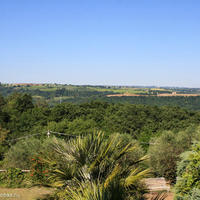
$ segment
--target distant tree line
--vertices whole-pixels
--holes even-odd
[[[140,104],[156,106],[176,106],[192,110],[200,110],[200,96],[192,97],[177,96],[171,97],[166,97],[148,96],[137,96],[127,97],[123,96],[125,97],[111,97],[103,98],[106,102],[117,103],[125,103],[136,104]]]
[[[94,87],[82,86],[77,86],[55,85],[49,86],[51,85],[39,86],[36,87],[32,86],[14,86],[4,85],[0,84],[0,93],[5,97],[9,96],[15,92],[20,93],[25,93],[30,94],[33,98],[34,103],[40,101],[46,102],[51,106],[61,102],[75,103],[78,104],[90,102],[94,100],[102,101],[112,103],[118,103],[139,104],[155,106],[176,106],[192,110],[200,110],[200,96],[195,96],[187,97],[181,96],[165,97],[149,96],[151,95],[141,96],[134,96],[112,97],[105,96],[111,94],[117,94],[111,90],[107,91],[101,90],[99,92],[98,88],[103,89],[108,89],[103,86]],[[199,93],[198,89],[179,89],[177,93]],[[159,93],[163,93],[160,90]],[[163,91],[164,94],[167,91]],[[153,92],[156,94],[156,91]]]

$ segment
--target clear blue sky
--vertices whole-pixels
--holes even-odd
[[[132,85],[181,86],[196,87],[200,87],[200,0],[0,0],[0,81],[13,83],[16,82],[45,82],[75,84]]]

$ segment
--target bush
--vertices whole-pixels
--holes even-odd
[[[192,200],[200,200],[200,189],[197,188],[193,188],[190,195],[189,194],[189,199]]]
[[[8,168],[13,167],[11,168],[30,169],[31,173],[27,174],[30,183],[36,185],[47,185],[52,181],[48,180],[48,174],[49,176],[48,170],[49,172],[49,167],[48,163],[45,163],[44,160],[50,158],[55,160],[57,166],[59,166],[63,168],[65,168],[65,164],[61,158],[56,154],[53,151],[55,144],[59,144],[61,147],[63,143],[65,143],[63,139],[56,138],[54,137],[50,137],[42,141],[38,139],[32,138],[22,141],[20,141],[10,148],[3,162],[3,166],[4,168]]]
[[[30,177],[31,177],[32,183],[41,185],[42,183],[43,185],[47,184],[48,168],[47,164],[44,162],[42,158],[38,156],[34,156],[32,159],[32,163]]]
[[[6,152],[5,158],[3,162],[4,168],[10,168],[8,167],[25,169],[30,169],[32,165],[32,158],[36,156],[36,157],[41,155],[42,154],[46,156],[47,157],[54,157],[54,155],[51,149],[54,145],[55,142],[57,141],[61,143],[62,139],[56,139],[53,137],[49,137],[51,138],[46,138],[46,139],[42,141],[39,139],[34,138],[30,138],[25,140],[20,141],[11,147],[7,153]]]
[[[163,132],[161,136],[152,140],[150,145],[148,155],[149,153],[150,159],[150,165],[153,169],[156,175],[165,177],[165,179],[170,181],[171,183],[175,183],[176,181],[176,175],[177,163],[180,159],[179,155],[184,151],[189,149],[194,139],[199,140],[200,132],[199,133],[200,128],[191,127],[187,129],[187,130],[176,133],[175,133],[171,131],[167,131]]]
[[[34,155],[38,155],[42,148],[42,144],[40,140],[38,139],[32,138],[28,138],[30,139],[22,140],[18,142],[10,148],[8,152],[6,153],[4,161],[4,167],[7,168],[11,167],[13,168],[30,169],[31,163],[31,159]]]
[[[19,187],[23,187],[28,185],[28,175],[22,172],[20,169],[16,168],[10,168],[5,172],[1,172],[0,175],[0,183],[1,187],[10,187],[14,188]]]
[[[178,170],[177,172],[178,178],[177,182],[175,186],[176,192],[176,199],[179,200],[192,199],[196,199],[194,200],[200,199],[200,142],[198,143],[193,145],[192,150],[185,153],[181,155],[182,160],[178,163]]]

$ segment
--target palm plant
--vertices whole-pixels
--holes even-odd
[[[96,184],[92,182],[88,183],[82,182],[83,183],[79,183],[79,188],[74,188],[68,187],[67,190],[67,199],[70,200],[101,200],[120,199],[125,199],[130,200],[143,199],[143,196],[142,198],[135,196],[126,196],[119,190],[110,191],[103,186],[102,184],[98,183]],[[167,196],[167,194],[163,192],[162,192],[150,198],[150,200],[165,200]],[[112,195],[114,194],[115,196]]]
[[[105,140],[103,132],[97,132],[96,134],[92,134],[83,138],[79,137],[62,144],[62,145],[56,142],[55,143],[53,148],[56,154],[60,156],[65,165],[57,165],[55,161],[48,159],[48,163],[52,166],[52,173],[51,178],[54,186],[59,187],[60,191],[57,196],[61,199],[78,200],[139,200],[145,199],[144,195],[147,191],[142,180],[145,177],[147,177],[150,171],[140,168],[140,163],[146,159],[146,156],[140,157],[136,154],[137,146],[130,142],[126,142],[117,134],[111,136]]]

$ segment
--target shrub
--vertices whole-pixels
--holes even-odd
[[[157,176],[161,176],[165,177],[165,179],[170,181],[171,183],[175,183],[176,181],[176,177],[177,163],[180,159],[180,154],[189,149],[192,144],[192,140],[196,139],[198,140],[200,135],[199,128],[191,127],[187,129],[187,130],[176,133],[175,133],[171,131],[164,131],[161,135],[161,136],[152,140],[151,141],[151,145],[150,145],[148,153],[150,157],[150,165],[154,171]]]
[[[28,183],[27,179],[28,175],[27,174],[22,172],[20,169],[16,168],[8,168],[6,172],[1,172],[0,175],[0,183],[1,187],[23,187],[28,185]]]
[[[42,154],[46,156],[54,157],[52,150],[51,152],[51,147],[52,147],[56,140],[54,137],[49,137],[51,138],[47,138],[42,141],[42,140],[34,138],[31,138],[24,140],[18,142],[10,148],[8,152],[6,153],[4,161],[3,161],[5,169],[6,168],[10,167],[17,168],[26,169],[30,169],[32,165],[32,158],[35,156],[39,156]],[[57,141],[62,141],[61,139],[57,139]]]
[[[196,188],[193,188],[190,195],[189,194],[189,199],[192,200],[199,200],[200,198],[200,189]]]
[[[41,185],[42,183],[43,185],[47,184],[48,173],[49,171],[48,172],[48,167],[46,163],[44,162],[42,158],[38,156],[34,156],[32,159],[32,162],[30,175],[32,182],[32,183]]]
[[[182,160],[178,163],[178,173],[177,171],[178,178],[177,182],[175,186],[176,192],[176,199],[179,200],[192,199],[196,199],[194,200],[200,199],[200,142],[198,143],[193,145],[192,147],[192,151],[189,151],[181,155]]]
[[[6,156],[3,162],[4,168],[8,168],[10,167],[15,168],[26,169],[30,169],[31,173],[28,175],[30,180],[32,184],[40,184],[46,185],[47,183],[51,181],[47,181],[48,175],[47,170],[48,172],[48,164],[44,162],[44,159],[49,158],[51,158],[55,160],[57,166],[62,166],[64,169],[64,163],[62,159],[58,158],[57,154],[54,153],[53,150],[54,147],[57,143],[61,145],[64,141],[61,139],[53,137],[49,137],[42,141],[38,139],[32,138],[26,140],[20,141],[13,146],[11,148],[6,155]]]
[[[18,142],[10,148],[8,152],[6,153],[4,161],[4,167],[6,168],[10,167],[14,168],[29,169],[30,169],[31,163],[31,159],[34,155],[38,155],[38,154],[41,150],[42,144],[40,140],[38,139],[32,138],[28,138],[30,139],[22,140]]]

